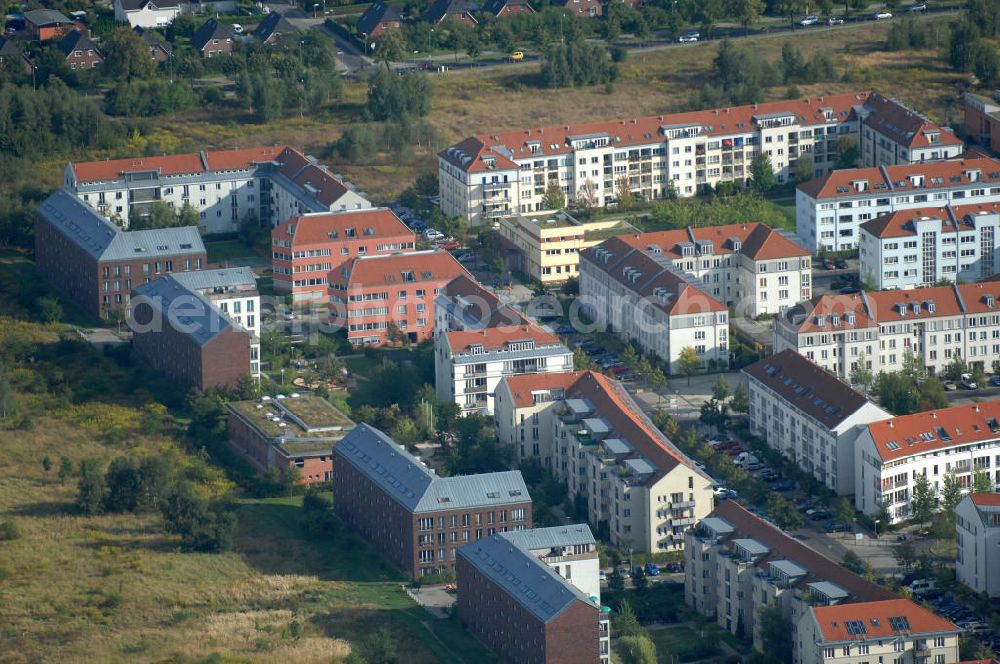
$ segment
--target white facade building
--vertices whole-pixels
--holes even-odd
[[[684,347],[692,347],[708,369],[726,369],[729,357],[729,313],[725,305],[687,282],[661,261],[644,251],[635,248],[622,238],[614,238],[582,253],[580,263],[580,302],[599,328],[612,330],[622,341],[631,342],[668,363],[671,375],[679,373],[678,360]]]
[[[795,647],[794,661],[801,661],[800,648],[799,620],[814,607],[891,599],[895,596],[888,590],[866,580],[812,549],[746,509],[735,501],[724,501],[694,529],[687,533],[685,547],[685,602],[698,614],[717,621],[718,625],[733,634],[743,634],[759,648],[763,647],[761,611],[776,606],[790,623]]]
[[[749,418],[751,431],[839,495],[850,495],[855,492],[854,443],[864,424],[892,416],[845,383],[792,350],[785,350],[745,368],[750,396]]]
[[[932,285],[942,281],[975,281],[993,276],[1000,260],[1000,203],[976,205],[948,206],[899,211],[881,216],[861,225],[859,252],[861,277],[879,289],[906,289]]]
[[[436,393],[441,400],[458,403],[464,414],[494,414],[494,393],[502,377],[523,374],[564,372],[573,370],[573,353],[554,335],[526,318],[469,277],[460,276],[443,288],[435,300],[435,319],[434,332]]]
[[[798,186],[796,193],[796,228],[803,245],[815,254],[821,249],[839,251],[857,248],[860,240],[859,225],[891,212],[937,206],[986,204],[1000,201],[1000,162],[990,158],[970,158],[909,165],[872,167],[834,171]]]
[[[637,552],[655,552],[681,549],[685,532],[713,509],[711,478],[657,429],[621,385],[600,374],[589,372],[526,375],[504,378],[496,392],[496,418],[500,443],[513,446],[519,459],[537,458],[566,483],[570,494],[586,500],[590,525],[607,527],[611,541],[618,546],[627,545]]]
[[[172,23],[175,18],[182,12],[182,3],[178,0],[114,0],[114,9],[116,21],[128,23],[131,28],[139,27],[148,28],[163,28]]]
[[[64,188],[127,230],[133,217],[149,214],[153,202],[161,201],[178,211],[187,204],[199,212],[200,224],[206,233],[237,232],[243,219],[254,218],[270,228],[297,214],[365,209],[372,206],[367,200],[313,158],[287,146],[268,147],[89,162],[69,163],[64,174]]]
[[[844,380],[848,380],[853,369],[864,361],[873,373],[898,371],[910,353],[930,374],[938,374],[958,355],[971,367],[991,372],[993,362],[1000,358],[1000,282],[992,281],[896,291],[866,292],[850,295],[826,295],[801,303],[775,321],[774,351],[792,349]]]
[[[995,553],[1000,545],[1000,494],[990,493],[970,493],[964,497],[956,507],[955,516],[957,537],[956,577],[959,582],[963,583],[977,593],[985,593],[991,597],[1000,596],[1000,560]]]
[[[964,143],[949,128],[939,126],[924,116],[894,100],[873,92],[866,101],[862,111],[863,118],[859,148],[859,165],[864,167],[877,166],[893,166],[955,158],[964,153]]]
[[[988,401],[923,412],[869,423],[855,441],[855,507],[868,515],[878,515],[884,508],[894,523],[910,517],[913,489],[918,475],[924,475],[935,492],[941,490],[945,476],[953,472],[961,488],[968,489],[973,485],[973,474],[980,471],[986,474],[994,487],[1000,482],[1000,401]]]
[[[206,299],[232,323],[251,333],[250,352],[250,374],[255,378],[260,379],[260,340],[261,318],[260,294],[257,288],[255,275],[249,267],[241,267],[173,273],[172,278],[182,286]]]

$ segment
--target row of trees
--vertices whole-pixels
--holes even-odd
[[[580,40],[575,40],[568,43],[559,43],[551,45],[546,52],[541,67],[541,75],[544,86],[549,88],[576,87],[604,83],[613,83],[617,77],[617,68],[609,59],[607,51],[603,46]]]
[[[948,406],[948,401],[941,382],[937,377],[928,375],[919,358],[911,350],[906,350],[903,354],[899,371],[872,373],[870,360],[863,354],[858,358],[849,375],[851,383],[859,386],[877,396],[882,407],[898,416]],[[956,356],[943,373],[947,377],[958,381],[967,370],[966,365],[960,357]]]

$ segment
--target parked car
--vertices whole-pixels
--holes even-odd
[[[518,50],[511,53],[510,58],[513,61],[520,61],[524,59],[524,55],[523,51]]]
[[[846,286],[848,287],[841,288],[839,292],[842,294],[855,294],[860,292],[859,288],[852,286]]]
[[[1000,375],[997,375],[990,378],[990,384],[993,386],[1000,386]]]
[[[655,564],[651,562],[647,562],[644,567],[644,573],[648,576],[657,576],[662,572]]]
[[[237,23],[238,24],[232,24],[232,31],[233,33],[238,35],[243,33],[244,29],[242,25]]]
[[[452,251],[460,248],[461,244],[455,240],[451,240],[453,241],[446,242],[441,245],[440,244],[440,248],[447,251]]]
[[[851,526],[848,524],[842,523],[835,521],[830,521],[825,524],[824,528],[827,533],[848,532],[851,530]]]
[[[962,389],[971,390],[978,389],[978,384],[972,380],[971,374],[966,373],[961,375],[961,380],[959,384]]]
[[[440,239],[445,237],[443,233],[433,228],[429,228],[424,231],[424,237],[429,240]]]
[[[833,263],[827,259],[823,259],[820,264],[821,268],[825,270],[830,270],[834,269]]]
[[[891,12],[885,11],[875,12],[872,16],[874,20],[883,20],[890,19],[894,16]]]
[[[827,20],[827,24],[831,26],[836,25],[840,25],[844,23],[843,19],[839,17],[829,17]]]
[[[607,580],[607,575],[605,571],[600,569],[599,574],[599,581],[604,582],[608,581]]]
[[[781,492],[795,490],[795,481],[788,479],[784,479],[779,481],[778,481],[773,484],[773,490]]]
[[[814,25],[819,23],[819,18],[816,14],[811,14],[806,16],[799,21],[799,26],[807,26]]]
[[[848,269],[848,263],[843,259],[836,259],[834,262],[834,266],[838,269]]]
[[[806,511],[806,515],[809,520],[816,521],[822,521],[831,519],[832,515],[830,512],[824,509],[811,509]]]
[[[699,41],[700,35],[699,31],[689,30],[684,32],[679,36],[678,40],[680,43],[695,42]]]
[[[676,573],[683,572],[684,568],[683,562],[677,561],[667,562],[663,569],[670,573]]]

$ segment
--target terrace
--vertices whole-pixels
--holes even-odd
[[[268,438],[285,437],[286,445],[294,441],[297,445],[308,440],[324,441],[324,448],[329,450],[328,441],[339,440],[355,425],[348,417],[324,399],[312,396],[302,396],[281,399],[253,401],[232,402],[226,405]]]

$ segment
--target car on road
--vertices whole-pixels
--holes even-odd
[[[894,16],[891,12],[885,11],[875,12],[871,17],[875,20],[885,20],[890,19]]]
[[[927,10],[927,4],[922,2],[908,6],[908,11],[913,12],[919,12]]]
[[[689,30],[684,32],[679,36],[678,41],[681,43],[695,42],[699,41],[700,35],[698,31]]]
[[[651,562],[647,562],[644,567],[644,573],[648,576],[657,576],[662,572],[655,564]]]
[[[806,16],[799,21],[799,26],[807,26],[814,25],[819,23],[819,18],[816,14],[811,14]]]
[[[848,263],[843,259],[835,259],[834,264],[835,268],[840,269],[848,269]]]
[[[829,17],[827,20],[827,24],[831,26],[836,25],[840,25],[844,23],[843,19],[839,17]]]
[[[513,52],[510,56],[510,60],[515,61],[520,61],[524,59],[524,53],[519,50]]]

